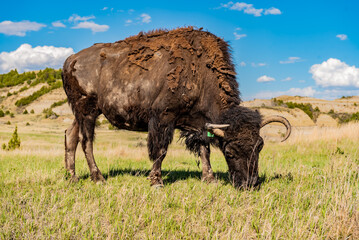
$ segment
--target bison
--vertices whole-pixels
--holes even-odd
[[[149,177],[152,186],[163,186],[161,175],[161,164],[167,153],[167,149],[173,138],[175,128],[179,129],[187,148],[200,157],[202,164],[202,180],[210,182],[215,179],[210,163],[210,145],[217,147],[222,151],[228,165],[231,182],[237,187],[248,187],[258,184],[258,161],[259,153],[263,147],[263,140],[260,134],[260,128],[271,122],[279,122],[285,125],[287,129],[285,139],[289,137],[291,126],[285,118],[277,116],[263,119],[258,112],[239,105],[241,101],[234,66],[232,62],[229,45],[222,39],[209,32],[191,27],[169,30],[157,30],[136,35],[114,43],[98,43],[67,58],[64,64],[62,74],[63,86],[75,117],[73,123],[65,132],[65,167],[70,172],[72,181],[78,181],[75,171],[75,151],[80,141],[90,169],[91,179],[95,182],[105,180],[96,164],[93,153],[94,128],[97,117],[102,113],[116,128],[134,131],[148,131],[147,145],[150,159],[154,162]]]

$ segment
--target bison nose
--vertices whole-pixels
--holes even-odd
[[[245,183],[244,185],[243,183],[244,188],[248,189],[254,187],[256,188],[259,184],[259,177],[257,176],[253,176],[249,178]]]
[[[257,176],[252,176],[254,177],[249,177],[249,179],[248,180],[240,181],[234,184],[235,187],[241,189],[248,190],[254,187],[255,188],[257,188],[260,184],[259,177]]]

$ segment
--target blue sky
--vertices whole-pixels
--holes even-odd
[[[113,42],[142,31],[160,28],[172,28],[191,25],[203,28],[225,39],[231,45],[242,97],[245,101],[255,98],[268,98],[285,94],[331,99],[351,95],[359,95],[359,13],[359,1],[353,0],[331,1],[307,1],[269,0],[221,1],[217,0],[203,1],[127,1],[42,1],[5,1],[0,10],[0,74],[15,68],[22,71],[52,67],[59,68],[68,55],[99,42]]]

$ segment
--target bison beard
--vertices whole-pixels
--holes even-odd
[[[65,132],[65,167],[70,172],[72,181],[78,181],[75,171],[75,154],[78,143],[80,141],[90,169],[92,181],[105,181],[93,158],[93,144],[95,121],[101,113],[117,128],[138,131],[148,131],[148,152],[153,164],[149,177],[151,185],[163,186],[161,175],[161,164],[166,155],[168,146],[173,138],[174,129],[179,129],[188,149],[200,157],[202,164],[202,179],[209,182],[215,180],[210,163],[210,144],[220,148],[226,159],[234,186],[243,187],[256,184],[258,177],[258,155],[263,146],[263,141],[259,134],[260,128],[264,125],[274,121],[283,123],[289,130],[286,137],[290,134],[290,124],[283,118],[279,117],[263,120],[258,112],[239,106],[240,98],[228,44],[211,33],[190,27],[168,31],[160,30],[140,34],[114,43],[96,44],[69,57],[64,63],[62,79],[64,88],[75,117],[73,124]],[[206,137],[208,131],[214,134],[213,138]]]

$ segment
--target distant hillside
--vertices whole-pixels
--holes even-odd
[[[33,114],[39,117],[56,119],[59,115],[61,117],[56,121],[72,118],[72,112],[66,101],[66,96],[62,88],[61,73],[61,69],[57,70],[49,68],[43,70],[19,74],[15,69],[6,74],[0,74],[0,124],[8,121],[10,114],[15,118],[26,113]],[[242,105],[248,107],[259,110],[264,116],[269,115],[280,115],[285,117],[291,122],[293,126],[336,126],[339,124],[359,120],[359,96],[347,97],[331,101],[313,98],[294,96],[279,96],[272,99],[256,99],[251,101],[243,102]]]
[[[266,115],[270,113],[286,116],[294,126],[335,126],[338,124],[345,123],[351,121],[359,121],[359,97],[357,96],[346,97],[330,101],[331,100],[326,100],[306,97],[294,96],[288,96],[284,95],[271,99],[256,99],[251,101],[243,102],[243,106],[259,109],[262,114]]]

